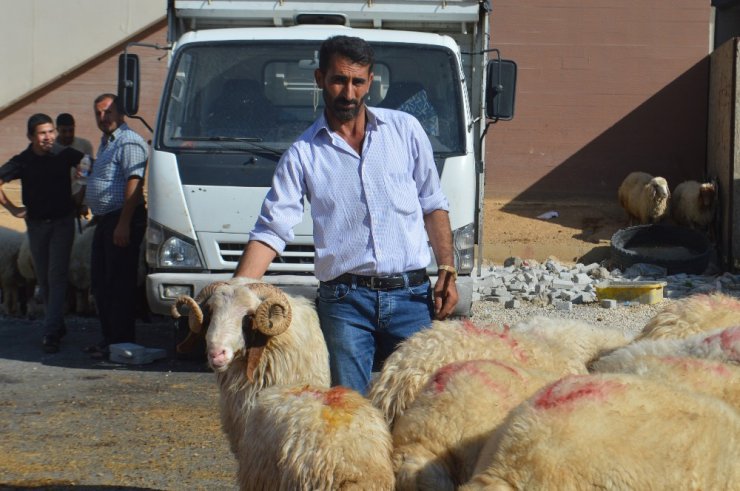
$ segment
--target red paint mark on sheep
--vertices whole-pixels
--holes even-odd
[[[538,409],[550,409],[563,407],[584,399],[599,400],[606,400],[610,393],[624,386],[623,384],[612,380],[605,380],[585,375],[577,375],[564,378],[544,388],[536,394],[534,402],[534,407]]]
[[[465,331],[474,335],[479,335],[498,339],[511,349],[514,357],[518,360],[525,363],[527,362],[529,357],[526,352],[519,347],[519,343],[515,338],[511,336],[510,327],[505,324],[502,331],[498,331],[491,329],[480,328],[473,324],[469,319],[465,319],[462,324]]]
[[[489,373],[484,371],[482,365],[494,365],[500,367],[509,372],[519,379],[523,379],[522,375],[516,368],[496,360],[474,360],[468,361],[450,363],[439,369],[434,375],[431,382],[431,386],[435,393],[438,394],[446,391],[449,384],[452,379],[461,374],[479,379],[482,383],[493,391],[504,394],[508,392],[506,388],[492,379]]]
[[[666,364],[672,365],[686,372],[700,371],[712,372],[716,375],[724,377],[728,377],[732,375],[729,369],[725,365],[720,362],[715,362],[697,358],[689,357],[668,356],[661,358]]]
[[[704,344],[711,344],[718,343],[721,349],[728,357],[731,361],[740,361],[740,327],[734,327],[723,330],[719,333],[706,337],[703,341]]]

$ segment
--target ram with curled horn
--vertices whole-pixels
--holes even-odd
[[[244,422],[260,391],[268,386],[304,384],[320,387],[329,387],[330,379],[328,351],[320,328],[314,302],[304,297],[289,295],[272,285],[245,278],[233,278],[214,286],[194,299],[181,298],[177,306],[189,306],[191,331],[196,335],[204,335],[209,366],[215,372],[220,392],[221,425],[229,439],[232,451],[236,450]]]

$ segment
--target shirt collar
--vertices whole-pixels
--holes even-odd
[[[376,113],[372,107],[365,106],[367,119],[366,131],[372,131],[376,130],[378,126],[386,122]],[[325,114],[322,110],[321,116],[315,121],[314,128],[310,138],[314,139],[323,131],[328,135],[330,135],[332,131],[328,124]]]
[[[127,123],[123,123],[110,135],[103,133],[101,141],[103,145],[116,140],[124,130],[128,129]]]

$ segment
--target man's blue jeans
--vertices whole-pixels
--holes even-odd
[[[430,282],[428,280],[420,285],[390,290],[374,290],[356,285],[320,283],[317,301],[317,310],[329,353],[332,385],[341,385],[356,390],[364,395],[368,388],[372,371],[380,369],[385,360],[401,342],[420,330],[431,326],[433,308]]]

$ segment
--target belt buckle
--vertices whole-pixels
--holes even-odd
[[[370,276],[370,289],[374,290],[378,290],[382,289],[381,283],[379,281],[377,286],[376,284],[376,280],[380,280],[382,278],[374,276]]]

